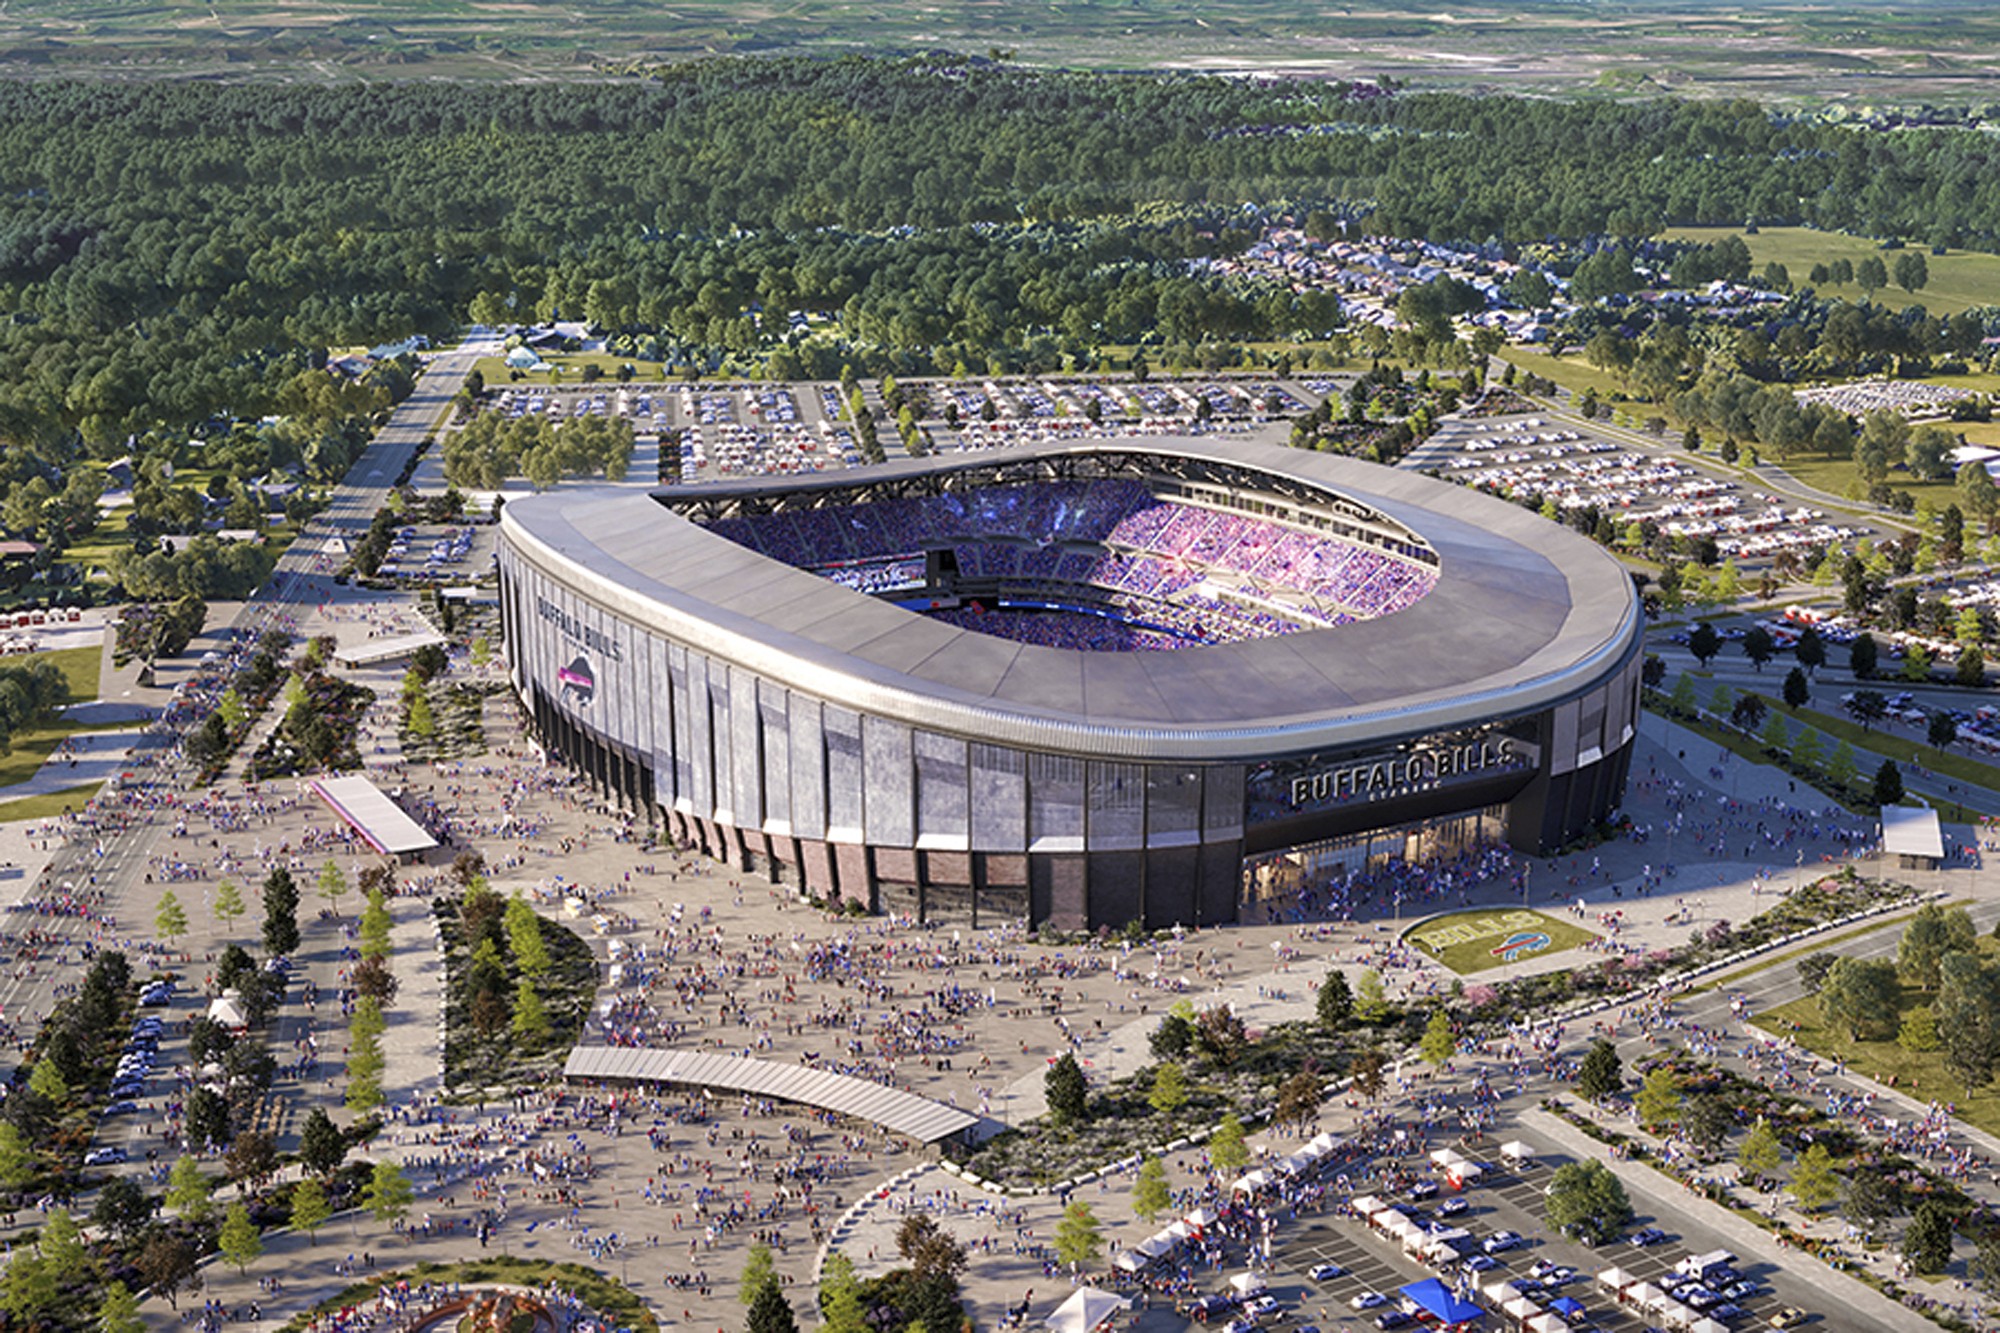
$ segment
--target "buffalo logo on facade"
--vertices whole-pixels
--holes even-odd
[[[596,685],[593,673],[587,658],[579,656],[557,672],[564,698],[580,707],[588,707],[594,696]]]

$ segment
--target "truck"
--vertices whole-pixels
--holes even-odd
[[[1732,1269],[1736,1261],[1736,1256],[1725,1248],[1703,1254],[1687,1256],[1676,1264],[1675,1272],[1682,1276],[1695,1278],[1704,1282],[1709,1281],[1712,1275],[1724,1270]]]

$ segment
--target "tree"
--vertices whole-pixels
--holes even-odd
[[[247,1186],[259,1186],[277,1172],[279,1161],[271,1135],[262,1131],[246,1130],[236,1135],[223,1159],[224,1167],[231,1180],[241,1189]]]
[[[300,939],[296,917],[299,895],[293,879],[288,870],[281,866],[274,869],[266,879],[263,890],[265,913],[263,941],[268,952],[276,956],[289,955],[297,949]]]
[[[1870,255],[1855,265],[1855,280],[1864,289],[1864,298],[1872,301],[1872,292],[1882,289],[1888,285],[1888,273],[1883,261],[1878,255]]]
[[[177,1294],[188,1287],[197,1274],[199,1256],[193,1244],[175,1233],[160,1228],[150,1236],[141,1252],[137,1266],[145,1283],[155,1294],[167,1296],[172,1308],[177,1309]]]
[[[1055,1244],[1058,1261],[1076,1269],[1096,1259],[1103,1248],[1101,1230],[1088,1203],[1076,1199],[1065,1208],[1056,1230]]]
[[[240,1199],[229,1205],[218,1233],[217,1244],[221,1256],[238,1267],[240,1276],[250,1263],[263,1255],[263,1247],[258,1229],[250,1218],[247,1207]]]
[[[1825,662],[1825,646],[1823,640],[1812,626],[1808,625],[1802,631],[1793,648],[1794,655],[1798,663],[1810,676]]]
[[[770,1275],[756,1287],[752,1294],[746,1326],[748,1333],[797,1333],[796,1318],[775,1276]]]
[[[1149,1039],[1149,1049],[1156,1058],[1164,1060],[1175,1060],[1186,1054],[1193,1042],[1193,1027],[1184,1015],[1171,1012],[1163,1016]]]
[[[1929,276],[1927,262],[1922,251],[1914,248],[1899,252],[1894,265],[1894,278],[1897,285],[1912,294],[1927,285]]]
[[[1688,645],[1689,650],[1704,669],[1720,650],[1722,641],[1712,624],[1702,621],[1697,624],[1691,633]]]
[[[1879,663],[1879,647],[1872,635],[1863,632],[1850,643],[1849,658],[1850,670],[1857,680],[1869,679],[1875,674]]]
[[[1787,674],[1782,687],[1782,698],[1787,707],[1795,710],[1804,707],[1810,700],[1810,691],[1805,674],[1800,668],[1794,667]]]
[[[516,991],[512,1029],[516,1037],[529,1049],[539,1048],[550,1036],[552,1028],[544,1005],[532,981],[523,980]]]
[[[1249,1163],[1250,1156],[1241,1122],[1233,1112],[1224,1115],[1208,1140],[1208,1154],[1213,1169],[1220,1174],[1229,1175],[1236,1173]]]
[[[1947,713],[1941,710],[1933,712],[1929,715],[1927,729],[1927,741],[1931,746],[1941,749],[1947,748],[1957,740],[1958,728],[1956,721]]]
[[[1844,789],[1851,789],[1857,775],[1857,759],[1851,746],[1844,738],[1836,746],[1826,765],[1826,776],[1837,786]]]
[[[1905,794],[1899,768],[1893,760],[1885,758],[1875,774],[1870,802],[1878,807],[1893,807],[1901,802]]]
[[[1157,1216],[1170,1210],[1173,1203],[1162,1158],[1154,1155],[1146,1158],[1141,1164],[1136,1175],[1132,1198],[1132,1206],[1135,1214],[1150,1224]]]
[[[1457,1051],[1456,1040],[1449,1018],[1443,1008],[1433,1010],[1420,1043],[1419,1053],[1426,1062],[1434,1066],[1440,1066],[1450,1061]]]
[[[1927,1052],[1937,1050],[1941,1042],[1933,1008],[1928,1005],[1917,1005],[1908,1012],[1899,1028],[1897,1042],[1903,1049],[1916,1053]]]
[[[1885,1033],[1893,1022],[1896,1010],[1896,966],[1885,960],[1870,960],[1844,956],[1838,959],[1827,973],[1817,999],[1822,1013],[1828,1021],[1844,1028],[1852,1040]]]
[[[155,922],[156,933],[171,949],[179,939],[188,933],[189,925],[186,913],[173,889],[169,888],[162,892],[156,909]]]
[[[1274,1115],[1277,1123],[1297,1125],[1302,1128],[1318,1117],[1324,1095],[1323,1083],[1317,1072],[1307,1068],[1295,1074],[1281,1085]]]
[[[1356,992],[1355,1013],[1364,1023],[1372,1025],[1378,1024],[1387,1017],[1390,1011],[1383,982],[1379,972],[1371,968],[1362,973]]]
[[[177,1211],[181,1217],[197,1222],[206,1218],[211,1210],[212,1182],[200,1169],[197,1161],[192,1154],[182,1154],[175,1162],[169,1173],[165,1203]]]
[[[1755,625],[1744,634],[1741,644],[1745,656],[1752,661],[1757,672],[1761,674],[1762,667],[1776,655],[1777,645],[1772,635],[1760,625]]]
[[[361,1206],[369,1211],[378,1223],[387,1224],[398,1221],[407,1214],[414,1201],[414,1190],[398,1165],[384,1159],[374,1165],[369,1182],[364,1188],[361,1199]]]
[[[940,1228],[929,1214],[913,1214],[906,1217],[898,1229],[896,1240],[898,1252],[908,1261],[914,1274],[926,1279],[954,1279],[966,1266],[968,1257],[963,1246],[949,1233]]]
[[[1985,682],[1985,655],[1977,645],[1968,645],[1960,650],[1955,666],[1955,682],[1963,688],[1982,688]]]
[[[767,1284],[774,1284],[777,1280],[774,1258],[770,1246],[759,1240],[750,1246],[740,1275],[738,1296],[739,1302],[747,1307],[754,1303],[760,1290]]]
[[[1601,1162],[1595,1160],[1564,1164],[1555,1171],[1547,1188],[1545,1206],[1548,1223],[1561,1233],[1592,1245],[1605,1243],[1617,1236],[1632,1221],[1633,1211],[1627,1193],[1615,1174]]]
[[[1940,964],[1949,953],[1976,950],[1976,929],[1964,907],[1948,909],[1934,902],[1924,905],[1910,919],[1899,940],[1896,963],[1898,972],[1906,979],[1926,990],[1937,990]]]
[[[294,1230],[302,1229],[308,1232],[310,1244],[316,1245],[316,1230],[331,1217],[331,1206],[324,1184],[316,1175],[306,1175],[294,1184],[290,1199],[290,1224]]]
[[[1349,1071],[1354,1089],[1371,1102],[1380,1095],[1384,1088],[1388,1057],[1378,1049],[1371,1048],[1358,1054],[1354,1059]]]
[[[1764,1117],[1759,1117],[1739,1147],[1737,1157],[1738,1163],[1746,1173],[1753,1177],[1766,1177],[1775,1172],[1783,1161],[1783,1148],[1774,1129]]]
[[[820,1284],[820,1299],[823,1333],[870,1333],[871,1326],[867,1322],[868,1309],[863,1300],[852,1260],[839,1251],[831,1251],[823,1266]]]
[[[1873,1230],[1895,1214],[1897,1189],[1877,1168],[1857,1164],[1851,1170],[1844,1190],[1843,1209],[1849,1217],[1861,1223],[1865,1230]]]
[[[1789,1189],[1798,1207],[1807,1212],[1815,1212],[1839,1198],[1841,1190],[1839,1178],[1833,1167],[1829,1151],[1823,1143],[1815,1143],[1808,1148],[1795,1166]]]
[[[378,885],[367,890],[360,926],[361,951],[365,957],[387,957],[391,951],[391,933],[393,926],[393,918],[387,907],[384,889]]]
[[[129,1290],[124,1282],[115,1279],[106,1285],[99,1307],[96,1327],[97,1333],[146,1333],[148,1325],[140,1314],[137,1297]]]
[[[1973,951],[1949,952],[1940,962],[1937,996],[1932,1005],[1936,1028],[1946,1067],[1970,1090],[1990,1082],[2000,1067],[2000,964],[1987,964]]]
[[[66,1288],[88,1277],[93,1266],[93,1258],[77,1221],[67,1210],[57,1208],[49,1213],[37,1240],[37,1248],[50,1276],[59,1288]]]
[[[1602,1038],[1595,1040],[1579,1066],[1576,1083],[1577,1093],[1587,1101],[1598,1102],[1619,1092],[1623,1087],[1622,1062],[1612,1043]]]
[[[340,1166],[347,1152],[347,1141],[322,1108],[315,1107],[309,1114],[302,1129],[298,1153],[302,1164],[323,1178],[329,1176]]]
[[[1085,1077],[1073,1054],[1066,1052],[1050,1066],[1045,1078],[1045,1097],[1050,1114],[1055,1123],[1062,1125],[1080,1124],[1088,1120],[1087,1087]]]
[[[41,1322],[56,1300],[60,1290],[50,1265],[38,1254],[24,1251],[12,1256],[4,1273],[0,1275],[0,1307],[15,1318],[18,1327],[31,1327]]]
[[[231,1137],[231,1119],[229,1103],[221,1094],[208,1087],[193,1089],[186,1100],[185,1123],[188,1142],[197,1147],[215,1147],[229,1142]]]
[[[1727,1101],[1718,1094],[1705,1092],[1689,1097],[1685,1105],[1682,1130],[1685,1137],[1705,1153],[1713,1153],[1721,1147],[1735,1123],[1734,1111]]]
[[[212,910],[224,934],[233,934],[236,920],[245,914],[247,908],[239,888],[231,880],[225,879],[218,883],[214,895]]]
[[[327,899],[334,911],[338,914],[340,900],[348,890],[346,878],[335,860],[329,857],[322,865],[317,878],[317,885],[322,896]]]
[[[1317,1017],[1321,1026],[1333,1031],[1343,1029],[1352,1020],[1354,1009],[1354,997],[1344,974],[1336,967],[1330,968],[1320,986],[1316,1004]]]
[[[2000,1233],[1988,1227],[1977,1234],[1975,1255],[1968,1265],[1969,1275],[1981,1291],[1990,1296],[2000,1295]]]
[[[1950,1209],[1944,1202],[1934,1199],[1925,1199],[1918,1203],[1912,1221],[1904,1232],[1903,1255],[1913,1270],[1920,1274],[1941,1273],[1950,1262],[1953,1239],[1953,1228]]]
[[[552,965],[543,937],[539,918],[517,890],[510,898],[505,911],[504,920],[512,956],[516,965],[524,975],[534,978],[544,975]]]
[[[1671,1068],[1663,1065],[1652,1069],[1642,1082],[1635,1104],[1642,1124],[1649,1127],[1665,1126],[1677,1120],[1681,1112],[1683,1099],[1677,1075]]]
[[[44,1059],[35,1063],[29,1075],[28,1088],[52,1106],[59,1109],[65,1107],[70,1099],[70,1090],[55,1060]]]
[[[1857,690],[1842,705],[1867,730],[1885,714],[1887,706],[1886,698],[1881,692],[1873,690]]]
[[[20,1127],[10,1121],[0,1121],[0,1185],[13,1190],[25,1189],[33,1179],[38,1169],[35,1153],[28,1145]]]
[[[100,1188],[98,1200],[90,1215],[92,1223],[103,1233],[128,1240],[142,1233],[155,1211],[155,1201],[137,1180],[119,1175],[109,1180]]]
[[[1162,1116],[1170,1118],[1189,1100],[1185,1075],[1179,1064],[1168,1062],[1157,1066],[1148,1099],[1153,1109]]]

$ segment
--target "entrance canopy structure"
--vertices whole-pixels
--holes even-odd
[[[419,825],[391,798],[364,776],[345,776],[311,780],[309,787],[376,852],[399,857],[415,855],[436,847],[438,842]]]

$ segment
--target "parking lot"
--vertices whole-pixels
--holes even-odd
[[[1351,1216],[1326,1217],[1287,1229],[1271,1279],[1271,1291],[1294,1321],[1317,1326],[1322,1333],[1380,1327],[1379,1319],[1396,1305],[1396,1291],[1410,1283],[1438,1276],[1498,1314],[1501,1304],[1488,1291],[1499,1282],[1511,1281],[1544,1310],[1557,1296],[1566,1296],[1585,1307],[1570,1327],[1607,1333],[1641,1333],[1664,1324],[1658,1315],[1618,1303],[1596,1277],[1615,1265],[1636,1281],[1663,1287],[1684,1281],[1673,1270],[1685,1257],[1727,1248],[1717,1237],[1683,1225],[1683,1219],[1651,1216],[1636,1197],[1637,1216],[1627,1235],[1652,1226],[1666,1231],[1665,1239],[1644,1248],[1625,1241],[1594,1249],[1555,1235],[1546,1227],[1542,1192],[1562,1159],[1556,1158],[1510,1170],[1494,1166],[1479,1187],[1463,1192],[1471,1208],[1455,1217],[1439,1218],[1437,1209],[1453,1192],[1421,1202],[1381,1195],[1407,1217],[1470,1230],[1476,1243],[1464,1252],[1470,1261],[1433,1268],[1412,1255],[1396,1239]],[[1813,1312],[1824,1294],[1799,1277],[1767,1264],[1740,1262],[1735,1268],[1758,1291],[1714,1304],[1707,1313],[1732,1329],[1770,1328],[1772,1316],[1791,1305]],[[1519,1246],[1484,1256],[1478,1243],[1503,1231],[1522,1236]],[[1531,1287],[1549,1267],[1573,1270],[1575,1277]],[[1385,1296],[1389,1303],[1358,1310],[1354,1302],[1368,1292]],[[1342,1273],[1315,1281],[1308,1274],[1321,1264],[1336,1264]],[[1839,1321],[1815,1314],[1810,1327],[1842,1327]]]

